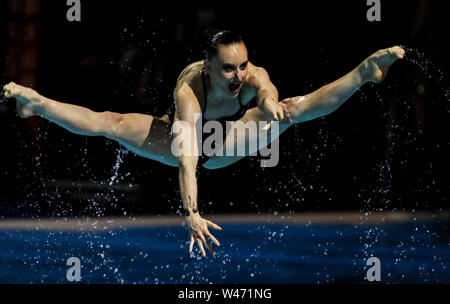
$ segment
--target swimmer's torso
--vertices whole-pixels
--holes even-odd
[[[248,73],[242,84],[242,88],[238,96],[228,98],[223,100],[219,100],[210,94],[211,90],[209,87],[205,90],[203,84],[202,75],[202,71],[204,67],[203,61],[199,61],[191,64],[184,69],[178,77],[175,92],[179,86],[185,84],[190,86],[196,97],[202,111],[202,116],[208,120],[213,120],[233,115],[241,108],[241,103],[246,106],[256,95],[257,89],[254,84],[255,82],[256,67],[249,62],[248,69]],[[204,111],[205,107],[205,91],[207,95],[206,97],[207,103],[206,112]],[[207,75],[203,76],[207,79]],[[206,81],[207,85],[210,81]]]

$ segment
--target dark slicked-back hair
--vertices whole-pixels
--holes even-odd
[[[221,45],[227,45],[235,43],[240,43],[240,42],[244,43],[242,36],[238,34],[228,30],[209,30],[205,32],[205,39],[203,49],[205,59],[209,60],[218,53],[218,47]]]

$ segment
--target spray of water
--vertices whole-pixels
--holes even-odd
[[[402,47],[407,51],[403,60],[407,63],[420,70],[423,75],[433,86],[433,100],[428,101],[438,104],[448,110],[448,102],[450,99],[450,91],[446,74],[427,54],[417,48]],[[381,199],[385,201],[386,208],[391,209],[389,195],[391,190],[392,174],[392,160],[394,152],[394,146],[399,144],[399,138],[395,132],[397,126],[391,113],[393,109],[387,114],[388,120],[386,128],[385,153],[384,160],[380,167],[380,178],[381,186],[379,190],[381,194]],[[433,243],[431,238],[423,238],[423,232],[419,231],[416,227],[404,241],[399,242],[396,246],[397,249],[394,254],[395,259],[392,266],[401,267],[410,257],[409,255],[410,251],[414,252],[414,247],[429,247]],[[387,242],[384,237],[384,228],[382,226],[364,229],[359,241],[362,246],[361,253],[362,259],[379,254],[374,249],[382,243]],[[430,272],[426,267],[419,265],[418,270],[425,282],[429,280]],[[370,199],[368,199],[363,210],[359,210],[361,214],[369,215],[371,207]],[[408,133],[408,139],[404,143],[406,144],[417,141],[415,138],[409,138],[413,134]],[[417,93],[423,93],[424,87],[419,83]],[[381,96],[375,90],[376,100],[382,100]],[[423,227],[428,235],[429,231],[423,223]],[[405,275],[397,279],[403,280],[407,279]],[[392,275],[388,272],[387,276],[390,280]],[[406,100],[403,104],[408,105],[409,100]],[[392,210],[396,212],[396,206]]]
[[[123,157],[129,153],[129,152],[130,151],[123,147],[122,147],[118,149],[117,153],[117,157],[116,162],[113,168],[113,174],[110,179],[109,184],[111,186],[115,183],[117,183],[118,182],[119,170],[120,167],[123,162]]]
[[[4,96],[4,92],[1,86],[0,87],[0,103],[4,102],[6,99],[5,94]]]
[[[440,67],[424,52],[417,48],[404,47],[406,53],[404,59],[405,61],[410,63],[421,70],[425,74],[427,78],[433,81],[442,92],[445,97],[446,101],[450,101],[450,88],[448,84],[448,79],[441,67]]]

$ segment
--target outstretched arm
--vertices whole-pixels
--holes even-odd
[[[256,88],[256,98],[258,107],[264,114],[267,119],[271,121],[273,120],[278,121],[286,120],[291,122],[291,117],[289,112],[284,104],[278,102],[278,90],[271,81],[269,76],[267,72],[264,68],[259,67],[255,67],[255,76],[253,79],[254,84]]]
[[[181,154],[178,158],[179,164],[179,180],[180,192],[186,219],[190,234],[190,241],[189,252],[192,252],[193,246],[196,240],[203,256],[207,255],[202,244],[205,244],[211,253],[216,254],[211,244],[207,241],[206,237],[209,237],[218,247],[221,244],[216,239],[208,230],[208,226],[217,229],[221,229],[219,226],[201,217],[198,210],[197,201],[197,187],[196,170],[198,159],[197,153],[194,152],[197,150],[197,141],[195,127],[195,113],[200,113],[200,107],[196,98],[189,87],[182,87],[175,93],[176,105],[176,110],[174,122],[176,126],[174,129],[174,136],[181,138]]]
[[[371,82],[378,83],[384,80],[387,74],[389,67],[397,60],[403,58],[405,51],[400,47],[396,46],[394,47],[380,50],[371,55],[353,70],[337,80],[329,84],[324,86],[310,94],[300,97],[291,98],[283,101],[287,105],[292,117],[296,123],[308,121],[316,118],[330,114],[338,108],[362,86],[367,82]]]

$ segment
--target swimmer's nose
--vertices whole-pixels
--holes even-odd
[[[234,80],[237,81],[242,82],[243,80],[243,76],[244,76],[242,72],[237,72],[237,74],[235,74]]]

